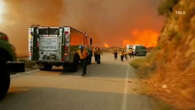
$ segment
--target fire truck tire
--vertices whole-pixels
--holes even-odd
[[[41,66],[40,70],[44,70],[49,71],[52,69],[52,65],[48,64],[42,64],[42,68]]]
[[[10,86],[10,72],[9,74],[8,69],[6,65],[6,61],[4,56],[0,55],[0,99],[3,99],[7,93],[8,90]],[[2,59],[3,58],[5,59]]]
[[[72,71],[75,72],[78,70],[79,59],[80,59],[78,54],[75,54],[74,57],[74,63],[72,65]]]
[[[78,67],[78,64],[77,63],[73,63],[71,68],[71,72],[76,72],[78,69],[77,65]]]
[[[66,71],[72,72],[76,72],[78,69],[78,64],[73,63],[71,64],[65,64],[63,65],[63,69],[64,73]]]

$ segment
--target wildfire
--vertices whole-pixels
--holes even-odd
[[[138,30],[136,29],[131,32],[132,36],[129,40],[124,40],[123,42],[123,46],[126,46],[128,44],[132,45],[136,44],[140,44],[145,46],[148,47],[155,47],[157,44],[158,39],[159,35],[159,33],[152,30]]]
[[[110,44],[105,43],[104,42],[104,47],[107,48],[111,47],[108,45]]]

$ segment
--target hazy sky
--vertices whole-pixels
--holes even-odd
[[[102,45],[106,43],[113,46],[121,46],[124,42],[124,40],[138,40],[137,35],[142,35],[144,34],[133,34],[134,31],[141,33],[143,32],[149,36],[151,36],[147,34],[154,32],[155,36],[160,30],[163,24],[163,18],[159,17],[156,10],[158,5],[158,0],[97,0],[0,0],[0,31],[7,33],[10,37],[11,42],[16,45],[17,52],[20,54],[27,53],[28,34],[27,30],[29,26],[33,24],[48,25],[66,25],[74,27],[82,31],[88,32],[90,36],[95,37],[98,45]]]

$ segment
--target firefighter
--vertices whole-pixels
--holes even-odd
[[[127,61],[128,60],[128,56],[126,55],[128,55],[127,51],[124,50],[124,57],[126,60]]]
[[[120,55],[121,57],[121,61],[123,61],[125,56],[125,52],[126,51],[122,50]]]
[[[92,63],[92,59],[93,53],[91,48],[89,48],[88,53],[88,64],[91,64]]]
[[[94,52],[95,60],[97,64],[100,64],[101,62],[101,52],[100,48],[96,48]]]
[[[94,48],[94,57],[96,64],[97,62],[98,59],[97,58],[97,48]]]
[[[114,53],[114,59],[116,60],[118,57],[118,52],[116,48],[113,53]]]
[[[79,55],[82,67],[82,76],[85,76],[87,72],[88,56],[88,51],[82,46],[78,47],[80,48],[78,52],[78,56]]]
[[[133,56],[133,50],[134,49],[130,48],[128,53],[131,59]]]

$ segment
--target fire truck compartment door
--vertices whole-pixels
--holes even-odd
[[[39,50],[39,56],[40,54],[39,60],[42,61],[59,61],[61,58],[60,49],[61,51],[61,45],[60,47],[61,43],[59,37],[55,36],[57,37],[53,37],[50,36],[46,37],[40,37]]]

